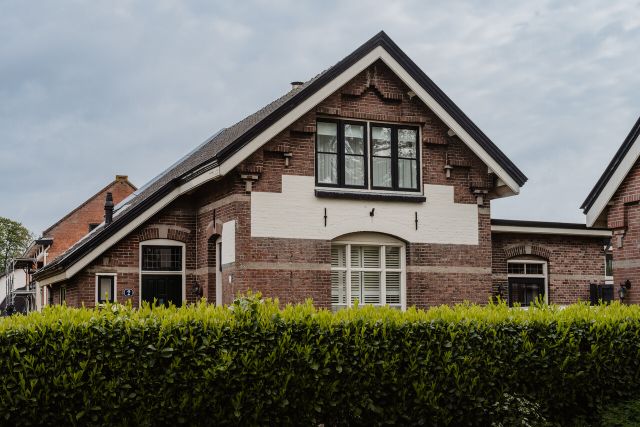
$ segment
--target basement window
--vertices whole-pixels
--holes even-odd
[[[355,243],[333,243],[331,249],[331,286],[332,306],[333,310],[353,306],[356,301],[361,305],[374,305],[378,306],[387,305],[398,309],[403,308],[404,292],[404,272],[402,259],[404,251],[404,247],[400,245],[389,245],[360,244]]]

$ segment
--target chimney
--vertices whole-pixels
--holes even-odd
[[[291,81],[292,90],[296,90],[300,88],[304,83],[305,82],[297,81],[293,81],[292,83]]]
[[[106,196],[105,206],[104,204],[105,212],[104,219],[105,225],[109,225],[112,222],[113,218],[113,212],[114,206],[112,194],[111,192],[108,192]]]
[[[128,180],[128,176],[126,175],[116,175],[115,177],[115,181],[118,181],[123,182]]]

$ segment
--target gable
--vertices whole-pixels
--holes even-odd
[[[640,134],[640,117],[636,122],[605,170],[581,206],[587,217],[587,226],[593,226],[599,220],[605,209],[629,174],[632,168],[640,156],[640,144],[637,139]]]
[[[453,134],[457,136],[497,177],[498,186],[503,189],[503,194],[517,194],[527,178],[493,143],[417,66],[384,32],[380,32],[337,64],[248,117],[214,135],[166,171],[162,173],[116,209],[113,223],[107,227],[101,226],[83,241],[79,242],[58,260],[36,273],[42,278],[61,271],[66,276],[76,272],[106,249],[122,238],[131,230],[181,195],[186,193],[209,181],[219,179],[232,171],[259,149],[376,62],[383,63],[403,83],[402,92],[407,89],[425,104]],[[399,96],[401,84],[394,87],[375,87],[376,96],[391,98]],[[355,97],[362,90],[368,90],[372,87],[362,83],[351,88]],[[73,264],[71,272],[65,270]]]

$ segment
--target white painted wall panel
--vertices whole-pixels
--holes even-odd
[[[422,243],[461,244],[477,245],[479,240],[478,231],[478,207],[474,204],[454,204],[454,190],[453,186],[433,185],[425,185],[424,190],[427,201],[423,203],[349,200],[340,199],[318,198],[314,195],[314,177],[284,175],[282,185],[282,193],[255,192],[251,193],[251,233],[253,237],[265,237],[311,239],[332,239],[347,233],[367,231],[391,234],[410,242]],[[327,208],[327,227],[324,226],[324,208]],[[415,229],[415,212],[418,212],[418,230]],[[375,214],[372,218],[369,213],[375,207]]]
[[[223,265],[235,262],[235,249],[236,227],[236,222],[234,219],[233,221],[225,222],[222,227],[222,231],[221,236],[222,240],[221,261],[222,265]]]

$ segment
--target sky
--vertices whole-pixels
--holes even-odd
[[[529,178],[520,195],[492,201],[492,218],[585,222],[579,207],[640,114],[640,1],[392,1],[176,1],[162,0],[140,1],[62,0],[33,2],[0,0],[0,215],[17,220],[37,234],[113,180],[116,174],[125,174],[139,187],[220,129],[229,126],[288,91],[292,80],[307,80],[338,61],[383,29],[455,102]]]

